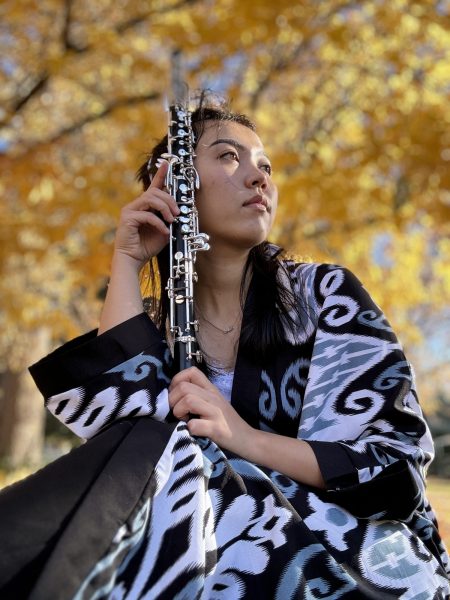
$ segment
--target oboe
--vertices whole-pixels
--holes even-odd
[[[166,185],[170,194],[174,197],[180,210],[180,214],[170,226],[169,250],[170,254],[170,269],[167,289],[170,303],[169,310],[170,329],[174,340],[174,360],[177,371],[194,365],[203,359],[199,350],[196,335],[198,324],[194,317],[194,282],[198,279],[195,270],[196,252],[209,249],[208,235],[199,232],[197,210],[195,204],[195,191],[199,186],[199,179],[194,164],[194,147],[195,141],[191,118],[187,88],[181,81],[179,65],[174,60],[173,75],[173,101],[168,108],[168,152],[162,156],[170,163],[166,178]]]

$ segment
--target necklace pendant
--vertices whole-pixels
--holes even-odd
[[[225,329],[220,328],[209,320],[200,312],[200,319],[204,321],[210,325],[215,329],[225,335],[229,334],[230,333],[235,329],[235,325],[237,321],[237,318],[234,324]]]

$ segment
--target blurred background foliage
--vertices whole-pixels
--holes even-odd
[[[446,0],[304,0],[300,1],[184,0],[4,0],[0,5],[0,188],[2,207],[0,221],[0,329],[0,457],[12,467],[41,461],[44,420],[40,399],[26,373],[26,366],[72,336],[96,326],[103,288],[107,279],[115,225],[121,207],[140,193],[133,176],[145,153],[166,131],[164,99],[170,84],[170,56],[176,47],[182,51],[186,79],[193,90],[207,87],[229,98],[233,109],[252,115],[273,163],[282,201],[272,238],[300,258],[345,264],[359,276],[389,317],[417,371],[423,406],[428,415],[439,414],[439,426],[450,433],[449,397],[450,277],[450,103],[450,2]]]

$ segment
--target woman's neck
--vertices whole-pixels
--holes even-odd
[[[228,253],[223,252],[219,253],[211,250],[197,254],[196,269],[198,276],[198,281],[195,285],[195,301],[200,310],[208,316],[226,320],[231,316],[235,316],[240,307],[240,294],[243,271],[248,257],[248,250],[240,252],[236,250]]]

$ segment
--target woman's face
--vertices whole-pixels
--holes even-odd
[[[212,248],[225,245],[249,249],[267,239],[275,216],[277,205],[277,189],[272,180],[270,162],[265,154],[261,141],[254,131],[237,123],[208,121],[196,149],[195,165],[200,179],[200,188],[196,194],[196,203],[199,215],[200,231],[209,234]]]

